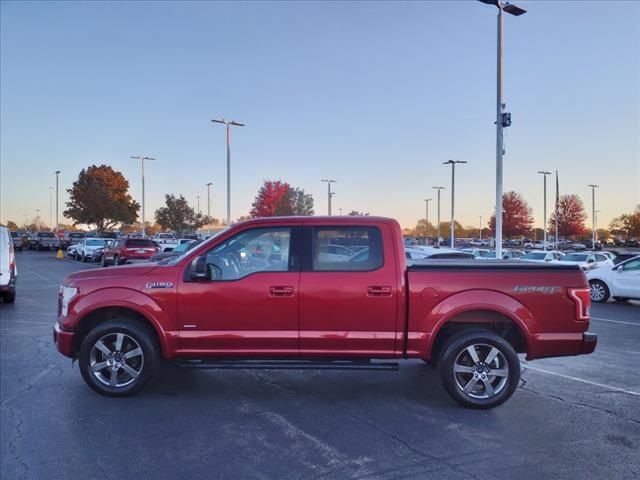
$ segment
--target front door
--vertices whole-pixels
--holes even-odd
[[[350,356],[381,357],[394,355],[397,325],[398,284],[394,258],[384,258],[383,241],[392,246],[391,232],[374,227],[343,227],[305,227],[304,255],[300,283],[300,341],[301,355],[318,356]]]
[[[616,271],[612,272],[612,276],[613,290],[612,295],[627,298],[640,298],[640,259],[635,259],[626,262],[617,269]]]
[[[188,276],[181,280],[179,287],[178,302],[181,354],[186,355],[212,355],[218,354],[245,356],[266,356],[298,353],[298,323],[299,273],[292,246],[294,228],[263,227],[246,229],[212,247],[206,254],[207,278],[194,280]]]

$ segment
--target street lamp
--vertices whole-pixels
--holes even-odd
[[[245,124],[237,122],[233,120],[226,120],[224,118],[220,119],[212,119],[211,122],[220,123],[226,125],[226,137],[227,159],[227,209],[226,222],[228,227],[231,222],[231,200],[230,181],[231,155],[231,138],[230,127],[233,126],[243,127]]]
[[[445,188],[441,186],[433,186],[432,188],[436,190],[437,190],[437,238],[436,242],[438,247],[440,246],[440,222],[441,224],[440,215],[440,192]]]
[[[449,160],[442,163],[445,164],[450,164],[452,168],[451,197],[451,224],[450,233],[451,237],[450,240],[450,244],[451,248],[454,248],[454,238],[455,216],[455,164],[466,164],[468,161],[452,160]]]
[[[59,233],[59,220],[58,218],[59,208],[58,204],[59,200],[59,174],[62,172],[58,170],[56,172],[55,170],[56,180],[56,230],[56,234]]]
[[[481,242],[482,238],[482,216],[479,216],[479,239]]]
[[[598,186],[600,185],[591,184],[587,185],[592,189],[592,247],[595,251],[596,238],[595,223],[595,189],[600,187]]]
[[[146,237],[145,211],[145,188],[144,165],[144,160],[155,160],[155,158],[146,156],[139,155],[137,156],[129,156],[133,159],[137,159],[141,160],[142,172],[142,203],[141,208],[142,208],[141,212],[142,226],[142,238]]]
[[[197,213],[200,214],[200,196],[198,195],[196,196],[197,200]]]
[[[337,183],[337,181],[332,179],[322,179],[321,181],[327,183],[328,187],[328,214],[330,217],[332,213],[331,210],[331,199],[334,194],[335,196],[335,192],[331,192],[331,183]]]
[[[496,6],[498,9],[497,24],[497,89],[496,112],[496,210],[496,258],[501,258],[502,250],[502,215],[497,214],[502,211],[503,170],[503,158],[504,152],[503,129],[511,125],[511,114],[504,111],[506,105],[503,102],[503,11],[515,16],[523,15],[527,11],[515,5],[497,0],[478,0],[483,3]]]
[[[433,200],[430,198],[424,200],[426,205],[425,206],[425,239],[427,242],[428,237],[429,209],[429,202]]]
[[[53,187],[50,186],[49,189],[49,227],[52,231],[53,230],[52,221],[53,223],[52,216],[52,193]]]
[[[538,171],[539,174],[543,175],[543,214],[544,218],[543,223],[543,230],[544,234],[543,241],[543,250],[546,251],[547,241],[547,202],[547,175],[551,175],[551,172],[545,171]]]
[[[40,230],[40,222],[41,224],[40,215],[40,209],[36,209],[37,216],[36,217],[36,228],[39,233]]]

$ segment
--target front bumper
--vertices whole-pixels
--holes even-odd
[[[72,343],[73,341],[73,332],[64,331],[60,326],[57,321],[53,328],[53,337],[54,343],[59,352],[65,356],[73,358],[74,355]]]

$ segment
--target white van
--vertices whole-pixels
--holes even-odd
[[[15,259],[13,243],[8,228],[0,226],[0,293],[5,303],[14,303],[16,295],[16,285],[17,269],[15,263]]]

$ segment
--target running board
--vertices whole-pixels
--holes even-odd
[[[176,365],[183,368],[240,370],[248,369],[259,370],[334,370],[395,371],[399,370],[399,364],[395,362],[348,361],[340,360],[334,361],[312,360],[233,360],[183,359],[176,362]]]

